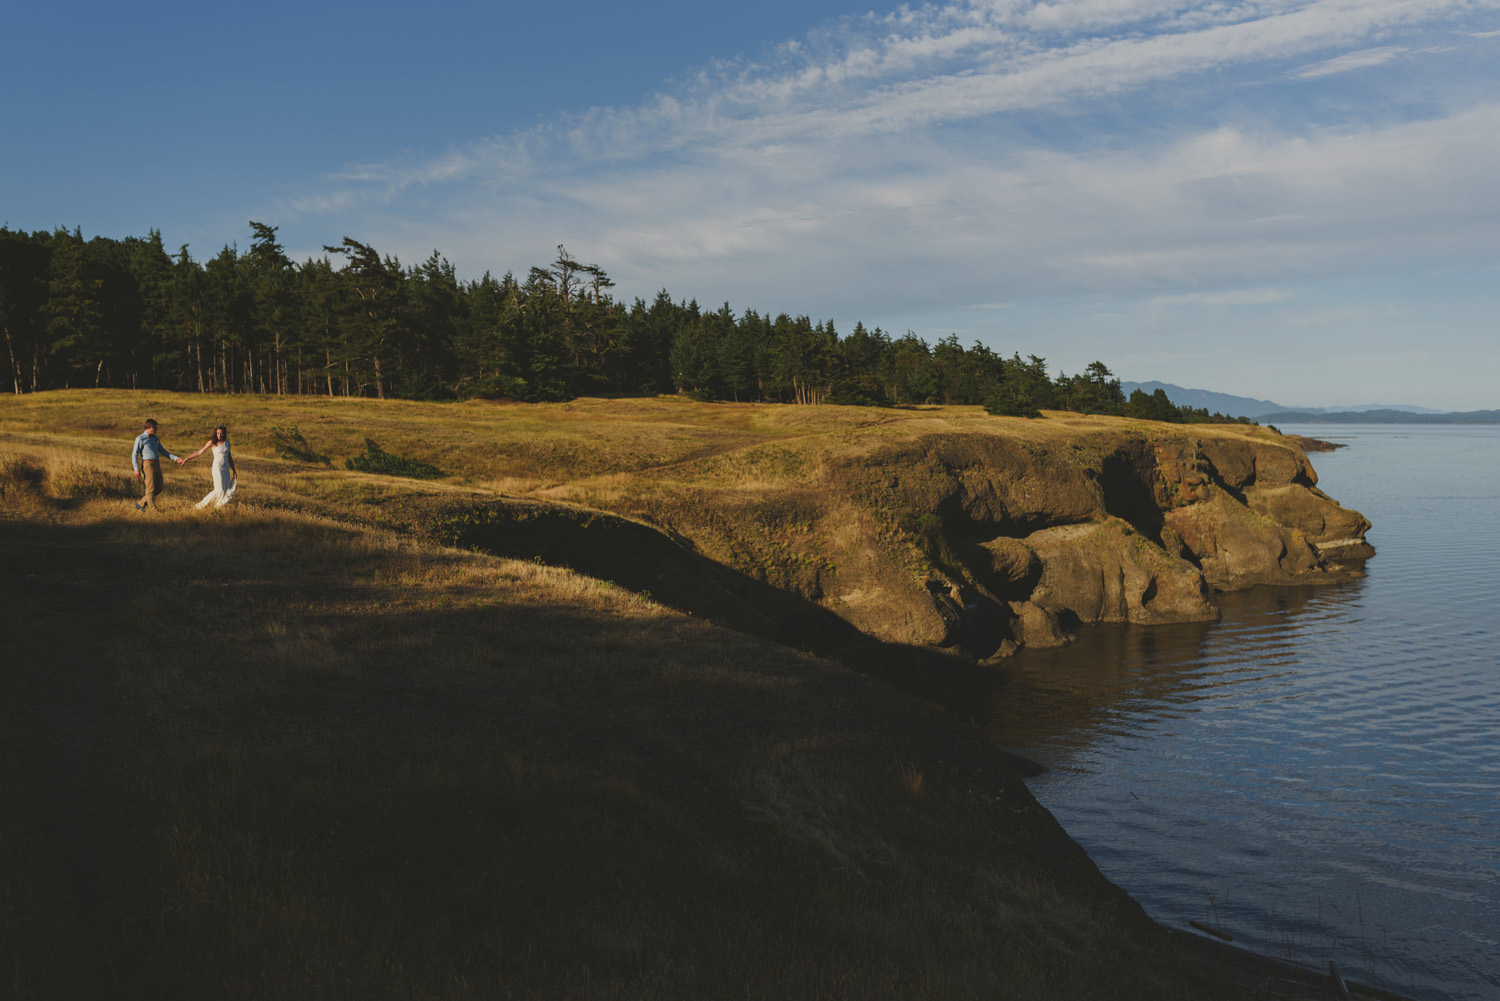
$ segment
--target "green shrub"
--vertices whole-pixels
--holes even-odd
[[[528,400],[531,396],[531,390],[526,380],[517,376],[497,375],[467,386],[462,394],[468,397],[491,400]]]

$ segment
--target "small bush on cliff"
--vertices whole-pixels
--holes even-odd
[[[420,479],[436,479],[446,475],[443,471],[434,466],[419,460],[400,457],[386,453],[373,439],[365,438],[366,454],[347,459],[345,465],[348,470]]]
[[[960,562],[952,551],[944,534],[942,517],[933,513],[912,514],[907,512],[899,517],[898,524],[901,529],[912,536],[917,545],[931,563],[938,566],[949,567],[957,566]]]

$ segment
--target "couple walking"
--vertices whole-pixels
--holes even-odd
[[[161,458],[166,457],[181,465],[211,449],[213,456],[212,476],[214,489],[195,506],[200,510],[212,504],[216,508],[225,506],[234,499],[237,488],[237,471],[231,454],[226,425],[214,428],[211,438],[195,452],[182,459],[166,449],[157,436],[157,421],[147,418],[142,432],[135,440],[132,453],[132,466],[136,476],[144,482],[143,500],[134,504],[138,510],[157,510],[156,499],[162,488]]]

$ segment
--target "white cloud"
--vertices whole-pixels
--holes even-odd
[[[1071,152],[1043,149],[1004,151],[936,130],[915,144],[903,136],[879,136],[819,144],[798,144],[745,156],[720,155],[529,179],[519,192],[483,191],[426,219],[407,211],[400,240],[424,253],[436,245],[456,261],[535,263],[559,241],[610,271],[624,290],[646,295],[658,288],[750,305],[823,310],[841,315],[1003,301],[1034,295],[1119,294],[1208,295],[1315,275],[1348,275],[1393,261],[1434,262],[1480,254],[1491,261],[1500,211],[1500,184],[1487,166],[1500,161],[1500,103],[1433,120],[1320,131],[1302,137],[1219,128],[1142,149]]]
[[[1386,46],[1341,55],[1298,71],[1292,75],[1300,79],[1312,79],[1381,65],[1405,53],[1406,49],[1396,46]]]

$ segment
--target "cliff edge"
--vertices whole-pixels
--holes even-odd
[[[863,633],[889,643],[951,650],[978,660],[1007,655],[1020,647],[1064,644],[1081,623],[1112,621],[1151,624],[1216,619],[1213,592],[1258,585],[1347,581],[1373,551],[1364,538],[1370,522],[1323,493],[1299,441],[1265,428],[1236,425],[1183,425],[1049,412],[1042,421],[992,417],[977,408],[942,407],[890,410],[713,405],[661,401],[580,401],[558,412],[611,418],[594,447],[612,455],[603,469],[583,476],[549,468],[555,479],[528,495],[533,501],[568,502],[645,523],[702,557],[830,611]],[[673,454],[648,457],[639,437],[669,415]]]

